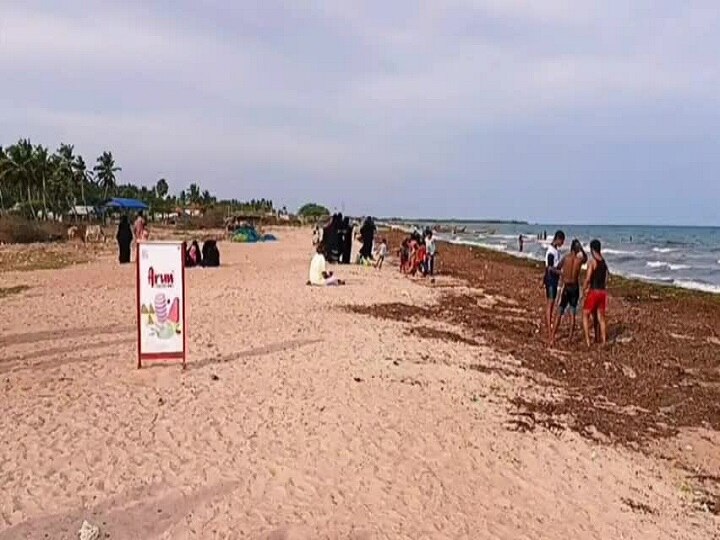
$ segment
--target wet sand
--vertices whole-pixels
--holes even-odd
[[[189,368],[183,373],[177,364],[159,364],[135,370],[134,267],[118,268],[110,252],[93,253],[93,261],[64,269],[1,272],[2,286],[17,291],[1,299],[5,316],[0,321],[0,379],[3,413],[0,417],[0,538],[75,538],[84,518],[114,538],[550,538],[712,538],[718,532],[718,517],[699,508],[697,485],[671,456],[674,441],[680,458],[699,437],[671,423],[661,451],[653,452],[613,443],[598,421],[595,438],[567,427],[568,422],[548,415],[556,425],[518,413],[518,399],[531,404],[566,387],[551,384],[553,374],[527,365],[527,353],[541,350],[507,346],[495,338],[503,330],[518,344],[513,324],[529,324],[524,304],[470,278],[442,277],[431,287],[404,278],[393,268],[339,267],[338,273],[349,281],[346,288],[318,289],[305,286],[311,249],[309,231],[283,231],[276,245],[221,244],[223,268],[188,271]],[[484,315],[488,330],[473,326],[477,313],[463,304],[444,312],[449,291],[458,297],[473,295],[476,305],[496,306]],[[704,450],[712,460],[714,426],[709,419]],[[449,256],[441,264],[452,274]],[[627,440],[645,446],[644,438]]]

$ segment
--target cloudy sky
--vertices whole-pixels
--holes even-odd
[[[132,0],[116,1],[70,0],[0,0],[0,144],[6,145],[23,136],[55,148],[61,141],[73,143],[87,161],[108,148],[123,168],[120,180],[152,183],[164,176],[177,191],[193,180],[224,197],[266,197],[292,208],[312,199],[357,214],[482,218],[516,218],[545,222],[719,224],[720,174],[720,4],[715,0],[516,0],[352,1]]]

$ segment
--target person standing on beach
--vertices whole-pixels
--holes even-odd
[[[118,243],[119,255],[119,264],[125,264],[130,263],[131,259],[131,245],[133,238],[133,236],[128,217],[125,215],[121,216],[116,237]]]
[[[560,269],[559,271],[560,258],[559,249],[564,245],[565,235],[562,230],[558,230],[555,234],[553,239],[547,250],[545,260],[545,272],[543,282],[546,294],[546,299],[545,320],[548,331],[548,339],[552,341],[553,314],[557,296],[560,277]]]
[[[562,273],[562,289],[559,307],[551,333],[550,345],[554,345],[557,331],[566,310],[570,311],[572,323],[569,337],[572,342],[576,325],[577,306],[580,298],[580,288],[579,279],[582,267],[587,262],[588,258],[582,246],[582,244],[578,239],[574,239],[571,244],[571,248],[570,253],[563,257],[560,262],[559,267]]]
[[[360,251],[361,257],[369,261],[372,261],[372,250],[374,237],[376,229],[375,225],[371,217],[366,217],[366,218],[360,230],[360,234],[362,242],[362,247]]]
[[[518,240],[519,252],[523,252],[524,244],[524,239],[522,234],[520,234],[518,238]]]
[[[133,225],[133,233],[136,241],[146,238],[146,224],[143,213],[144,212],[140,211]]]
[[[426,232],[425,242],[426,248],[426,274],[432,277],[434,274],[435,262],[436,248],[436,244],[431,230],[427,229]]]
[[[378,246],[377,245],[375,267],[380,270],[382,268],[386,255],[387,257],[388,250],[387,239],[383,238]]]
[[[609,272],[606,262],[601,253],[601,242],[595,238],[590,244],[592,258],[588,267],[583,289],[585,298],[583,309],[583,324],[587,347],[591,347],[590,334],[590,317],[597,315],[599,326],[599,336],[597,326],[595,330],[595,339],[604,345],[607,340],[606,315],[607,299],[607,284]]]

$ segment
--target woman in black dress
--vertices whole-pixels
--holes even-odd
[[[123,215],[120,220],[116,237],[119,249],[119,260],[120,264],[130,263],[131,255],[131,245],[133,238],[131,227],[127,216]]]
[[[371,217],[367,217],[360,230],[360,235],[363,244],[359,254],[365,259],[372,260],[372,253],[373,241],[376,228]]]

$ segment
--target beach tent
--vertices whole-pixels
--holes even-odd
[[[242,243],[251,243],[275,241],[278,239],[275,236],[270,234],[263,235],[259,234],[255,228],[251,225],[244,225],[235,229],[231,235],[231,241]]]
[[[136,199],[120,198],[111,198],[102,206],[107,209],[126,211],[134,211],[147,210],[149,209],[148,205],[141,201]]]

